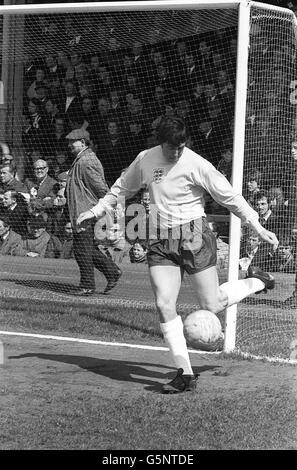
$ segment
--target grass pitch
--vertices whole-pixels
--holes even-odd
[[[0,368],[1,379],[0,396],[2,406],[0,412],[0,449],[63,449],[166,450],[297,449],[296,414],[297,368],[292,365],[242,359],[235,355],[191,354],[194,371],[200,374],[197,393],[168,396],[160,394],[161,385],[170,379],[174,373],[168,353],[114,346],[99,346],[42,339],[6,336],[1,338],[4,345],[4,363]],[[73,298],[70,291],[79,282],[75,263],[60,264],[53,260],[40,260],[25,264],[26,259],[2,259],[0,315],[2,330],[44,334],[157,346],[164,346],[145,270],[131,269],[109,297],[100,295],[105,280],[98,276],[96,296],[86,299]],[[289,344],[296,332],[296,320],[294,311],[281,309],[281,300],[290,294],[292,286],[285,278],[279,280],[280,289],[270,297],[256,296],[241,304],[238,311],[237,330],[238,343],[246,350],[254,354],[273,355],[288,358],[290,351]],[[182,315],[197,308],[189,283],[185,282],[179,298],[179,311]]]

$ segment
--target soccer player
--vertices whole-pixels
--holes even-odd
[[[158,226],[158,237],[150,242],[147,256],[151,283],[160,320],[161,330],[171,353],[173,361],[178,370],[176,377],[162,388],[163,393],[176,393],[195,390],[198,376],[193,373],[185,340],[182,320],[176,311],[176,303],[184,272],[189,274],[201,308],[216,313],[240,301],[250,294],[274,288],[274,278],[255,266],[248,271],[247,278],[226,283],[219,285],[216,267],[216,239],[207,222],[204,210],[204,195],[206,191],[219,203],[230,210],[244,222],[249,224],[262,240],[272,245],[273,249],[277,249],[278,241],[275,234],[262,227],[258,220],[258,214],[241,195],[235,192],[226,178],[209,162],[185,146],[187,135],[184,121],[179,117],[166,117],[161,120],[158,131],[159,145],[141,152],[113,185],[108,193],[91,209],[79,215],[77,221],[79,225],[92,218],[100,218],[110,211],[121,197],[129,198],[145,186],[150,190],[150,212],[154,226]]]

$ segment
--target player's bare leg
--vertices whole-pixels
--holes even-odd
[[[168,346],[173,359],[174,363],[178,370],[177,375],[169,384],[163,386],[163,393],[177,393],[189,390],[194,390],[196,387],[197,376],[194,375],[191,365],[186,342],[183,331],[183,323],[181,318],[176,311],[176,303],[181,284],[183,273],[180,267],[174,266],[152,266],[149,270],[151,283],[155,298],[156,306],[160,320],[160,325],[165,341]]]
[[[274,287],[274,280],[271,276],[255,267],[249,274],[256,277],[251,277],[244,279],[227,282],[220,285],[219,284],[218,276],[216,266],[205,269],[201,272],[194,274],[190,276],[201,309],[209,310],[215,314],[223,310],[227,307],[239,302],[248,296],[255,293],[265,290],[266,288],[270,289]]]

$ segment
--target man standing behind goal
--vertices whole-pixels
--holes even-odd
[[[88,296],[93,294],[95,290],[95,280],[94,267],[102,272],[108,281],[104,291],[106,295],[116,284],[121,275],[121,270],[113,261],[94,246],[94,223],[90,223],[84,228],[77,227],[76,220],[80,212],[91,208],[97,200],[105,195],[108,190],[104,177],[104,171],[99,160],[93,151],[88,147],[90,139],[89,133],[81,129],[75,129],[66,136],[68,140],[70,149],[75,157],[74,161],[69,171],[66,186],[66,197],[69,211],[69,215],[73,230],[73,242],[74,256],[79,267],[80,273],[80,288],[73,294],[76,295]]]
[[[216,313],[240,301],[248,295],[274,288],[274,278],[256,267],[250,269],[246,279],[237,280],[219,285],[216,267],[216,240],[207,223],[204,210],[204,196],[205,190],[218,202],[250,225],[262,240],[271,244],[275,250],[279,244],[275,234],[262,227],[258,220],[258,215],[240,194],[236,193],[226,178],[209,162],[185,146],[187,136],[184,121],[178,117],[166,117],[161,121],[158,131],[159,145],[141,152],[111,188],[108,194],[98,202],[96,206],[80,215],[77,220],[78,225],[95,217],[100,218],[116,204],[118,198],[123,197],[129,198],[145,186],[149,189],[152,219],[155,226],[159,223],[159,236],[157,240],[151,241],[147,256],[151,283],[160,320],[161,330],[171,353],[174,364],[178,370],[176,377],[162,388],[163,393],[177,393],[196,389],[197,376],[193,374],[183,330],[183,323],[176,311],[176,303],[184,272],[189,274],[201,308]]]

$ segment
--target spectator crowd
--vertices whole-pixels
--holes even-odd
[[[68,147],[67,134],[76,128],[87,132],[92,148],[102,163],[107,184],[111,185],[142,150],[157,145],[156,129],[162,116],[175,114],[184,117],[188,130],[187,146],[208,160],[231,181],[232,172],[237,40],[237,27],[228,27],[201,34],[166,40],[134,40],[129,44],[120,44],[111,24],[105,43],[106,47],[91,51],[85,39],[92,29],[87,19],[81,23],[70,15],[63,25],[51,17],[40,28],[47,29],[47,41],[43,56],[30,60],[24,71],[24,100],[22,140],[24,155],[24,169],[20,175],[13,156],[2,154],[0,170],[0,253],[20,256],[62,258],[73,257],[71,226],[64,192],[68,172],[72,164],[72,157]],[[265,227],[276,232],[281,241],[278,253],[272,258],[259,243],[254,235],[242,227],[241,262],[243,269],[254,259],[261,265],[284,272],[296,272],[297,131],[289,98],[289,82],[295,58],[290,56],[286,46],[270,40],[272,33],[259,24],[251,30],[246,119],[246,139],[243,192],[248,201],[259,213],[260,220]],[[126,259],[138,264],[146,261],[147,239],[127,240],[120,248],[108,243],[98,247],[113,257],[126,250]],[[225,224],[217,222],[213,228],[217,235],[220,266],[226,267],[228,252],[228,231]],[[206,210],[208,214],[228,214],[206,194]],[[149,212],[147,200],[148,195],[145,189],[136,198]],[[267,73],[272,77],[267,88]],[[281,104],[284,112],[278,112]]]

